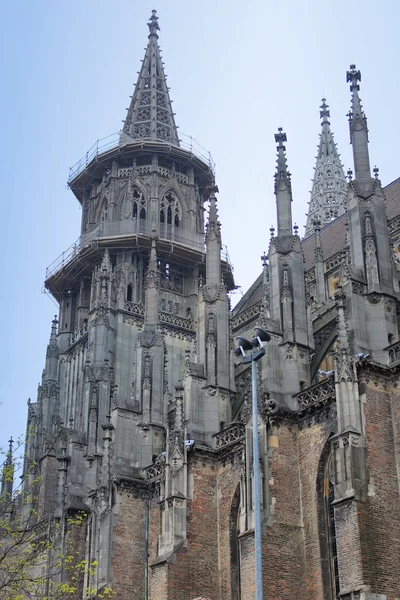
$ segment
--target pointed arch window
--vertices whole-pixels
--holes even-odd
[[[146,214],[147,210],[146,201],[142,192],[139,188],[133,186],[131,193],[126,195],[129,200],[125,199],[121,207],[121,218],[137,220],[138,218],[142,220],[146,220]]]
[[[174,229],[180,227],[181,221],[181,211],[180,204],[175,194],[171,190],[165,194],[161,200],[160,207],[160,224],[166,224],[167,228],[168,229],[162,228],[162,233],[165,233]]]
[[[128,220],[137,218],[143,208],[146,210],[146,202],[144,198],[143,194],[136,186],[131,189],[126,189],[122,197],[120,212],[120,216],[122,220],[126,219]]]
[[[324,598],[331,600],[335,600],[339,596],[340,588],[336,527],[334,507],[334,467],[333,456],[330,446],[330,442],[328,442],[322,455],[320,462],[317,489],[319,498],[318,505],[320,529],[320,545],[322,576],[324,589]]]
[[[133,296],[133,287],[131,283],[129,283],[127,287],[127,289],[126,298],[128,302],[132,302]]]

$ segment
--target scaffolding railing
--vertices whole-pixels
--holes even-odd
[[[46,268],[46,280],[64,268],[85,249],[97,245],[99,241],[104,240],[120,239],[124,237],[141,236],[149,237],[153,234],[150,223],[143,219],[126,220],[111,222],[101,222],[85,233],[79,238],[52,263]],[[204,234],[200,234],[180,231],[176,227],[161,224],[160,230],[157,234],[160,240],[164,240],[181,245],[187,246],[195,250],[204,254],[206,250],[204,238]],[[233,273],[233,268],[226,244],[221,248],[221,260],[228,264]]]
[[[215,176],[215,163],[210,152],[205,149],[196,139],[189,135],[180,132],[179,147],[168,140],[154,140],[147,138],[130,138],[120,130],[104,138],[97,140],[93,145],[79,161],[69,169],[69,173],[68,184],[72,181],[87,168],[92,161],[99,159],[102,155],[111,150],[131,144],[148,142],[159,143],[161,147],[174,148],[179,148],[188,151],[194,156],[198,158],[208,166]]]

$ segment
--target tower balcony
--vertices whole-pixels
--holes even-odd
[[[82,191],[93,179],[102,174],[102,168],[116,158],[127,158],[141,156],[151,156],[155,154],[171,158],[176,164],[191,165],[204,185],[212,185],[215,177],[215,164],[210,152],[205,149],[196,139],[180,132],[179,146],[167,140],[163,141],[157,141],[144,138],[131,138],[121,130],[97,141],[74,166],[69,169],[68,185],[81,203],[82,201]]]
[[[90,274],[95,264],[100,262],[104,249],[108,248],[111,252],[126,249],[148,252],[151,245],[151,238],[154,233],[150,222],[143,219],[131,219],[112,222],[101,222],[85,233],[65,251],[46,269],[45,286],[57,300],[68,289],[74,286],[74,282],[83,274]],[[172,252],[174,262],[185,267],[198,266],[201,273],[205,276],[205,246],[203,233],[195,233],[165,224],[160,222],[157,234],[157,255],[162,258],[171,260]],[[229,290],[234,288],[233,266],[230,260],[227,247],[223,246],[221,250],[221,260],[225,281]]]

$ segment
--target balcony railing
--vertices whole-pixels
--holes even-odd
[[[96,245],[99,241],[108,239],[128,237],[140,235],[148,237],[152,236],[151,224],[147,221],[143,219],[129,219],[113,222],[101,222],[85,233],[53,262],[46,270],[46,279],[52,276],[67,264],[83,250],[91,246]],[[160,224],[160,230],[157,234],[160,240],[167,240],[173,243],[186,246],[199,252],[205,253],[204,234],[200,234],[188,232],[171,225],[164,224]],[[229,265],[233,272],[233,269],[228,252],[227,247],[223,246],[221,252],[221,259]]]
[[[209,167],[213,174],[215,174],[215,163],[210,153],[193,137],[180,132],[179,147],[171,143],[168,140],[162,141],[138,138],[133,139],[127,136],[121,130],[97,141],[95,143],[77,163],[69,169],[69,174],[68,183],[74,180],[79,174],[83,172],[94,159],[98,159],[102,155],[111,150],[133,144],[148,142],[159,143],[161,148],[179,148],[188,151],[194,156],[199,159]]]

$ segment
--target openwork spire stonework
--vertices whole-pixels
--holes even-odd
[[[329,121],[330,113],[325,99],[323,99],[320,112],[320,116],[322,120],[322,128],[318,150],[311,194],[311,198],[306,227],[305,237],[308,237],[314,233],[314,222],[319,221],[322,227],[346,212],[346,207],[347,183],[343,168],[331,130]]]
[[[149,39],[142,65],[124,124],[123,132],[133,139],[167,142],[179,147],[179,140],[164,70],[158,43],[158,37],[159,25],[155,10],[153,10],[148,24],[149,30]]]

